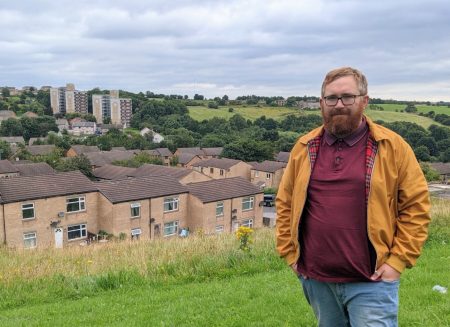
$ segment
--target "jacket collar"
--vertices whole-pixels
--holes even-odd
[[[388,138],[388,136],[385,132],[384,129],[377,124],[373,122],[370,118],[364,115],[365,118],[369,127],[369,130],[371,135],[376,142],[378,142],[384,139]],[[311,131],[305,135],[301,137],[300,136],[299,142],[306,145],[308,142],[317,137],[321,137],[324,133],[324,129],[323,125]]]

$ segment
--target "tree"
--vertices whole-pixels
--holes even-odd
[[[24,131],[23,127],[20,120],[13,118],[8,118],[7,120],[3,120],[1,123],[0,128],[0,134],[3,136],[22,136]]]
[[[107,117],[103,118],[103,124],[111,124],[111,118],[110,117]]]
[[[2,97],[7,98],[5,97],[10,97],[10,92],[8,88],[4,87],[1,92],[2,93]]]
[[[417,109],[414,104],[410,103],[405,107],[404,111],[410,113],[416,113],[417,111]]]
[[[55,168],[59,171],[70,171],[77,170],[81,171],[84,175],[91,178],[93,177],[91,165],[87,157],[82,154],[82,155],[74,157],[69,158],[66,160],[60,161],[56,167]]]
[[[439,154],[439,150],[437,145],[435,141],[432,137],[424,137],[420,139],[419,139],[417,143],[417,147],[421,147],[422,146],[426,147],[429,152],[430,155],[433,156],[438,156]]]
[[[423,146],[419,146],[414,149],[415,157],[416,155],[417,160],[422,161],[430,161],[430,153],[427,147],[422,145]]]
[[[10,145],[6,142],[2,140],[0,140],[0,160],[2,160],[6,159],[10,157],[12,153]]]
[[[240,131],[248,127],[247,123],[245,119],[242,115],[238,114],[234,114],[229,120],[229,124],[231,128],[232,129],[236,131]]]
[[[431,135],[435,140],[437,142],[438,142],[442,140],[450,138],[450,131],[448,128],[444,127],[441,127],[433,124],[427,129],[430,131]]]
[[[252,139],[240,138],[239,140],[226,144],[223,151],[222,156],[228,158],[236,159],[246,161],[258,161],[269,160],[273,159],[273,148],[271,142],[256,141]]]
[[[204,96],[203,95],[195,94],[193,99],[196,100],[204,100]]]

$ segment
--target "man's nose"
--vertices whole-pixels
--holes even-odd
[[[342,98],[338,98],[338,100],[335,106],[336,107],[345,107],[345,104],[344,106]]]

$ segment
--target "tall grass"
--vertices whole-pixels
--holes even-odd
[[[273,229],[263,229],[255,231],[251,252],[239,251],[239,243],[235,236],[228,234],[208,236],[193,235],[185,239],[126,241],[60,249],[13,250],[4,247],[0,249],[0,309],[21,307],[26,304],[49,303],[65,299],[74,299],[97,295],[105,291],[136,286],[149,286],[157,288],[169,285],[227,279],[239,276],[253,275],[263,272],[275,272],[288,268],[275,252],[275,239]],[[433,252],[445,251],[450,241],[450,200],[433,199],[432,214],[432,222],[430,226],[430,235],[426,247]]]

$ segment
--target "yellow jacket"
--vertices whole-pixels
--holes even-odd
[[[401,273],[407,267],[412,267],[419,256],[423,245],[427,237],[430,218],[430,203],[427,184],[421,169],[410,146],[397,134],[390,130],[374,123],[366,117],[372,139],[376,142],[377,150],[370,180],[367,203],[367,216],[368,236],[375,249],[377,256],[376,268],[386,263]],[[298,227],[306,199],[309,180],[311,173],[311,164],[308,149],[308,143],[323,134],[323,127],[319,127],[300,138],[292,149],[289,161],[280,184],[276,200],[277,216],[276,224],[277,246],[278,253],[291,265],[296,262],[301,254],[298,239]]]

